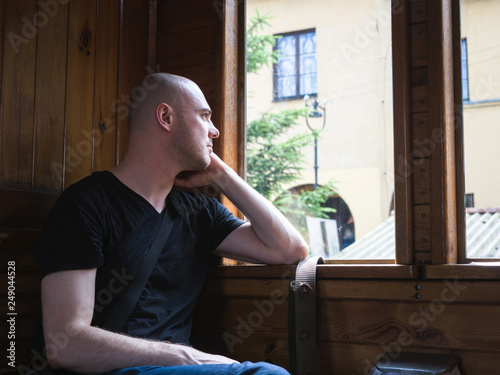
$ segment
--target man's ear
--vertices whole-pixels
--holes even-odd
[[[168,104],[164,103],[161,103],[157,106],[156,111],[156,116],[158,124],[167,131],[171,133],[172,127],[171,129],[173,113],[172,109]]]

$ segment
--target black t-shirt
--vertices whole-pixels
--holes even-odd
[[[122,291],[139,269],[158,230],[166,209],[174,221],[169,238],[139,300],[122,331],[132,336],[189,344],[192,313],[204,283],[210,254],[223,240],[226,236],[243,223],[216,200],[199,194],[182,192],[174,188],[168,196],[165,211],[159,214],[150,203],[118,180],[111,172],[97,172],[66,189],[59,198],[51,212],[36,246],[36,256],[42,278],[55,271],[97,268],[93,325],[101,325]]]

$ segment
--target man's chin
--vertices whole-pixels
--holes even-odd
[[[210,164],[210,160],[206,161],[201,161],[195,165],[193,165],[181,172],[180,174],[187,173],[200,172],[206,170]]]

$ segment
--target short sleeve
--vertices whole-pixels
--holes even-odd
[[[210,215],[212,219],[212,233],[211,238],[210,249],[212,250],[216,249],[229,234],[244,223],[244,221],[234,216],[228,209],[215,199],[210,199],[211,203],[210,205],[211,211]]]
[[[103,241],[103,223],[102,212],[103,206],[95,196],[93,197],[84,190],[76,187],[69,187],[59,197],[50,213],[35,247],[35,253],[40,272],[42,278],[48,274],[59,271],[96,268],[103,264],[103,255],[102,251]]]

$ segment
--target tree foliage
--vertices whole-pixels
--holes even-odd
[[[298,123],[298,120],[304,116],[304,110],[286,110],[278,113],[265,113],[258,119],[249,123],[247,129],[247,162],[248,168],[247,175],[248,183],[268,199],[272,200],[281,194],[285,186],[297,180],[300,176],[305,155],[301,151],[306,145],[310,144],[310,135],[302,134],[286,137],[287,132]]]
[[[261,16],[256,8],[256,16],[251,18],[247,30],[247,45],[246,49],[247,55],[247,73],[257,73],[261,68],[277,61],[278,51],[273,49],[279,36],[261,34],[265,26],[270,26],[268,20],[273,19],[268,13],[262,16]]]
[[[331,182],[312,191],[302,191],[298,194],[290,192],[287,188],[300,179],[305,159],[305,147],[312,144],[313,136],[309,131],[300,134],[290,135],[293,128],[305,121],[306,112],[305,108],[283,110],[277,113],[265,112],[256,120],[249,122],[247,128],[247,182],[270,201],[301,231],[303,235],[307,235],[306,222],[306,216],[327,217],[334,209],[322,206],[335,192],[334,184]],[[276,61],[279,51],[273,50],[274,45],[278,37],[270,35],[260,35],[270,18],[269,14],[262,16],[256,10],[256,16],[251,18],[247,33],[247,73],[256,73],[264,66]]]

